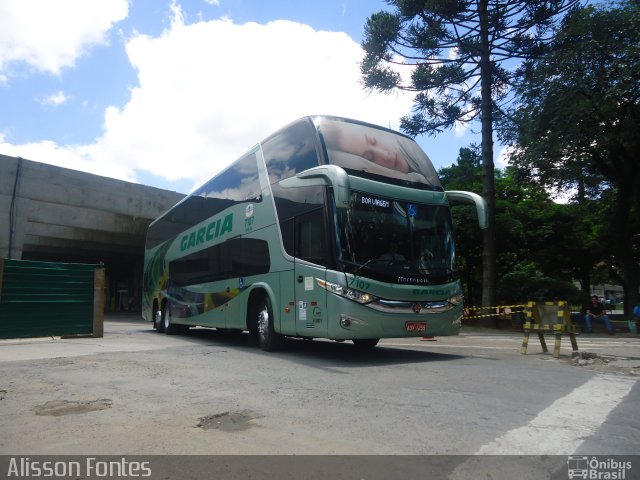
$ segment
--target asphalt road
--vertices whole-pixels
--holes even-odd
[[[640,453],[640,388],[637,381],[640,370],[640,338],[629,334],[612,336],[590,335],[577,337],[581,352],[589,352],[582,361],[572,359],[568,338],[563,339],[561,359],[542,353],[537,338],[532,337],[527,356],[519,353],[523,334],[465,327],[459,337],[441,337],[432,342],[418,339],[385,339],[371,352],[359,352],[348,342],[290,340],[284,352],[266,353],[247,345],[246,336],[223,334],[214,330],[196,329],[181,337],[154,333],[150,325],[134,317],[112,317],[105,322],[105,338],[0,340],[0,455],[131,455],[164,454],[427,455],[509,454],[514,455],[634,455]]]

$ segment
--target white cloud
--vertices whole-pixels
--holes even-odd
[[[66,103],[69,99],[62,90],[57,92],[44,98],[40,101],[43,105],[58,106]]]
[[[462,121],[464,122],[457,121],[459,122],[455,122],[454,129],[454,133],[457,138],[461,138],[465,136],[469,130],[470,130],[471,126],[469,121]]]
[[[90,146],[59,146],[49,142],[20,146],[8,151],[5,144],[0,146],[2,153],[43,161],[125,179],[144,178],[145,172],[171,180],[187,179],[197,185],[219,171],[259,141],[280,127],[304,115],[324,113],[355,118],[397,129],[399,118],[410,110],[413,96],[402,94],[387,95],[365,92],[360,83],[359,61],[363,53],[361,47],[345,33],[316,31],[309,26],[289,21],[278,21],[263,25],[255,23],[237,24],[227,18],[184,25],[179,6],[173,3],[174,16],[169,28],[159,36],[136,35],[127,42],[126,51],[138,77],[138,86],[132,89],[127,105],[109,107],[104,114],[104,134]]]
[[[98,153],[95,146],[60,146],[51,141],[44,141],[17,145],[13,145],[5,141],[5,136],[0,133],[0,152],[5,155],[18,157],[80,171],[84,171],[108,177],[129,181],[136,181],[135,171],[123,164],[112,162],[108,158]]]
[[[132,164],[138,169],[171,179],[186,178],[198,183],[221,169],[271,132],[297,118],[308,114],[325,113],[354,117],[397,128],[397,119],[411,107],[411,97],[368,94],[361,89],[358,62],[363,54],[359,45],[343,33],[317,32],[308,26],[288,21],[278,21],[263,25],[252,23],[238,25],[227,19],[186,25],[176,22],[158,38],[139,36],[129,41],[127,51],[131,62],[138,72],[140,85],[133,90],[130,102],[122,108],[110,108],[105,115],[105,134],[99,141],[100,148],[120,161]]]
[[[3,0],[0,4],[0,79],[6,83],[10,77],[5,70],[13,62],[24,62],[37,70],[58,75],[63,68],[73,66],[76,60],[88,47],[106,42],[105,35],[114,23],[126,18],[128,11],[128,0],[57,0],[53,1],[41,0]]]
[[[497,158],[494,165],[498,168],[503,169],[509,165],[509,161],[511,156],[516,152],[516,148],[511,146],[502,146],[498,154]]]

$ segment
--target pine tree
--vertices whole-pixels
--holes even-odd
[[[509,101],[516,68],[521,61],[542,55],[551,40],[555,26],[564,14],[579,4],[579,0],[387,0],[393,10],[374,13],[366,21],[363,45],[365,55],[360,65],[365,88],[389,92],[398,89],[416,93],[412,112],[401,119],[401,128],[410,135],[436,134],[457,124],[480,121],[482,134],[481,151],[483,167],[483,194],[488,206],[488,227],[483,234],[483,287],[482,302],[484,306],[496,306],[496,271],[495,204],[493,134],[495,119],[502,114],[504,104]]]

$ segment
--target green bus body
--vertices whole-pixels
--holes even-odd
[[[387,129],[338,117],[307,116],[281,129],[153,222],[149,228],[145,253],[142,315],[158,330],[173,334],[192,325],[248,332],[265,351],[280,348],[284,336],[352,340],[359,346],[374,346],[380,338],[455,335],[460,331],[463,305],[456,263],[449,200],[474,202],[483,227],[485,204],[479,196],[466,192],[444,192],[429,159],[412,139]]]

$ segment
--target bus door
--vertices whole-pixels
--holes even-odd
[[[325,337],[328,333],[326,309],[326,290],[319,286],[316,279],[325,280],[326,276],[326,242],[323,225],[323,210],[320,208],[295,217],[295,248],[296,254],[294,272],[295,292],[296,334],[303,336],[316,337]]]

